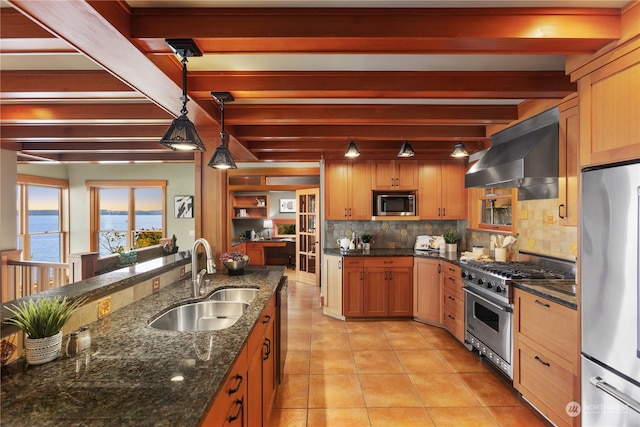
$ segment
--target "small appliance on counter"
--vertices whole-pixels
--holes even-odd
[[[418,235],[416,239],[414,246],[414,251],[440,251],[440,246],[445,244],[444,240],[445,239],[441,236]],[[444,247],[442,250],[444,251]]]

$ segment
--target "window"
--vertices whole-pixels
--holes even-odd
[[[91,216],[91,250],[98,251],[101,257],[122,251],[129,248],[141,248],[159,244],[164,232],[166,221],[166,181],[87,181],[90,192]]]
[[[22,249],[21,260],[30,261],[38,261],[54,263],[65,263],[68,251],[68,217],[67,213],[68,181],[57,179],[23,175],[18,175],[16,209],[17,231],[17,248]]]

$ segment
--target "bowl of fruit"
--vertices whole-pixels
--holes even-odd
[[[221,259],[222,263],[227,269],[230,275],[240,275],[244,273],[244,268],[248,265],[249,261],[249,257],[241,252],[233,251],[235,252],[226,252],[222,254]]]

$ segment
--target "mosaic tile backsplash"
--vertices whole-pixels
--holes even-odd
[[[372,248],[383,248],[387,249],[402,248],[413,248],[416,236],[421,235],[441,235],[449,229],[456,229],[463,239],[458,244],[459,249],[464,248],[464,233],[467,221],[383,221],[326,221],[324,225],[324,248],[338,248],[337,240],[346,237],[351,238],[353,231],[359,237],[364,233],[372,235],[373,239]]]

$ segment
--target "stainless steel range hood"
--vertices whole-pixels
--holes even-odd
[[[558,198],[558,176],[559,170],[558,163],[559,121],[558,108],[553,108],[495,134],[492,138],[492,145],[470,169],[465,176],[465,187],[481,187],[486,188],[495,187],[518,188],[518,200]]]

